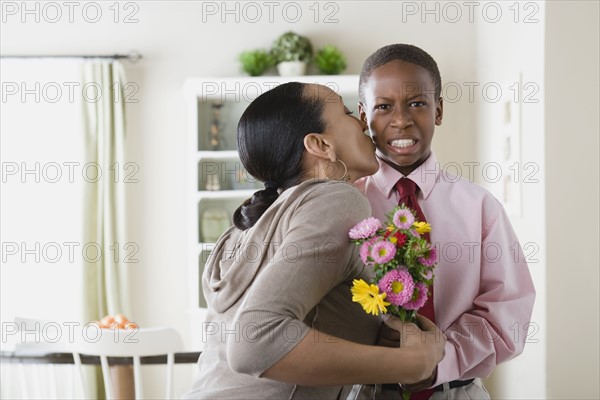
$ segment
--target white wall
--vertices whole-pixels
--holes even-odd
[[[522,198],[520,215],[511,215],[511,221],[525,253],[537,292],[528,338],[523,354],[517,358],[499,366],[488,381],[488,388],[495,398],[536,399],[546,398],[546,377],[544,373],[546,361],[547,332],[546,313],[546,239],[544,183],[545,179],[544,82],[544,3],[538,2],[528,9],[520,8],[518,15],[512,2],[503,2],[502,13],[510,17],[491,24],[483,19],[477,25],[477,77],[482,86],[488,83],[497,83],[511,100],[514,107],[520,110],[521,119],[520,128],[521,149],[518,180]],[[478,157],[482,165],[516,165],[511,162],[504,164],[503,159],[504,148],[503,101],[494,102],[494,91],[490,89],[488,99],[477,103],[477,143]],[[503,180],[496,181],[495,168],[488,168],[488,174],[479,176],[477,181],[501,199],[503,195]],[[512,85],[520,80],[521,95]],[[524,327],[517,327],[521,337],[527,333]],[[510,169],[503,168],[502,175],[510,173]]]
[[[532,163],[540,170],[530,168],[522,172],[535,175],[521,175],[522,215],[511,219],[522,243],[530,243],[530,251],[540,248],[529,265],[538,292],[532,320],[540,330],[530,332],[528,337],[538,343],[528,343],[522,356],[497,368],[489,382],[490,391],[500,398],[598,398],[598,317],[600,313],[598,295],[598,253],[586,251],[598,247],[598,47],[598,2],[551,1],[537,4],[539,8],[535,15],[539,21],[526,24],[508,21],[498,24],[477,24],[477,73],[482,81],[511,79],[521,71],[523,95],[533,94],[532,86],[525,88],[524,84],[533,83],[539,86],[539,92],[531,97],[536,103],[526,102],[521,96],[521,164]],[[482,162],[500,161],[502,157],[502,110],[487,101],[478,105],[477,150]],[[575,219],[579,210],[583,211],[583,218],[591,223],[566,236],[568,221]],[[480,182],[501,197],[503,186],[491,184],[484,179]],[[577,205],[569,206],[570,190],[576,190]],[[520,15],[521,19],[537,10],[528,2],[530,8]],[[506,3],[504,11],[514,16],[511,3]],[[539,182],[526,181],[525,177],[536,178]]]
[[[553,1],[546,4],[546,43],[545,50],[546,70],[545,75],[546,155],[547,281],[548,298],[547,313],[548,362],[547,366],[548,386],[548,398],[557,399],[569,398],[600,399],[599,376],[599,317],[600,313],[598,244],[599,240],[599,156],[599,69],[599,19],[600,11],[598,2],[579,1],[575,2]],[[571,221],[579,226],[575,229]]]

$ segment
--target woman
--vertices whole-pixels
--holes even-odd
[[[378,168],[372,141],[365,133],[366,125],[350,114],[339,96],[325,86],[295,83],[281,85],[263,94],[250,104],[242,116],[238,126],[238,145],[241,161],[251,176],[265,182],[265,189],[257,192],[236,211],[233,226],[220,238],[207,262],[203,278],[203,288],[208,304],[207,320],[203,328],[206,346],[199,360],[199,375],[187,399],[346,398],[352,383],[416,382],[428,377],[443,356],[444,340],[431,321],[422,320],[427,332],[421,332],[413,325],[393,320],[388,323],[397,330],[412,329],[413,335],[406,334],[401,349],[375,346],[381,319],[366,314],[359,305],[351,301],[350,289],[353,279],[368,278],[357,253],[357,247],[349,242],[348,232],[351,227],[372,213],[367,199],[349,183],[376,172]]]

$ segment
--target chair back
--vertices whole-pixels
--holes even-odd
[[[131,357],[133,361],[133,375],[136,400],[143,398],[141,370],[141,357],[167,355],[165,398],[172,398],[172,379],[175,353],[183,351],[183,342],[178,332],[171,328],[102,329],[96,324],[92,323],[81,326],[72,326],[69,332],[49,341],[49,336],[42,331],[51,323],[40,320],[24,318],[15,318],[17,329],[28,335],[22,335],[28,341],[19,343],[15,347],[15,351],[24,354],[72,353],[81,388],[86,398],[96,397],[85,393],[85,381],[81,355],[99,356],[102,369],[103,381],[107,399],[115,399],[113,388],[108,357]]]
[[[172,398],[172,374],[174,363],[174,353],[183,350],[183,343],[178,332],[170,328],[103,329],[88,325],[82,328],[80,334],[76,338],[73,349],[74,362],[81,369],[80,354],[99,356],[103,373],[103,380],[107,399],[114,399],[108,357],[133,357],[133,371],[135,399],[143,399],[141,369],[141,356],[167,355],[167,370],[165,398]],[[80,377],[83,386],[83,376],[80,372]],[[90,333],[93,329],[95,333]]]

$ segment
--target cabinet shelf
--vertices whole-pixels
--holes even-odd
[[[254,190],[229,190],[207,191],[198,191],[196,197],[198,201],[205,199],[217,200],[222,199],[245,199],[251,197],[258,189]]]
[[[197,151],[197,161],[207,160],[224,160],[239,159],[239,155],[237,151],[238,150],[209,151]]]

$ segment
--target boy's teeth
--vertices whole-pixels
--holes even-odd
[[[408,147],[416,143],[415,142],[415,141],[411,139],[403,139],[399,140],[395,140],[391,141],[391,145],[395,147],[398,147],[403,148]]]

